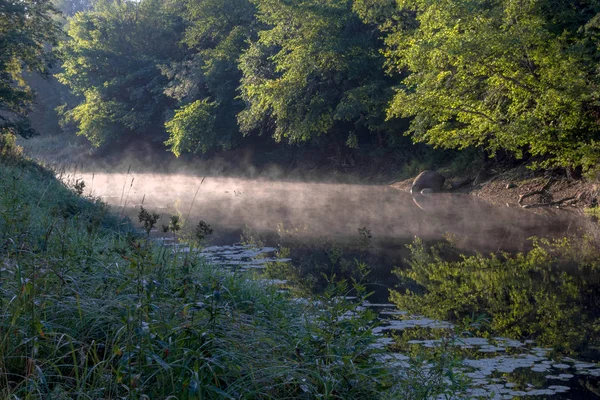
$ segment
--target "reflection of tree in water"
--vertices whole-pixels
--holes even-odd
[[[486,315],[490,322],[480,329],[489,333],[505,335],[514,338],[534,338],[540,345],[549,346],[564,352],[580,351],[597,344],[600,336],[600,323],[597,315],[600,304],[600,257],[589,241],[578,239],[564,239],[556,242],[534,241],[533,249],[527,253],[491,255],[460,256],[459,261],[445,261],[456,255],[456,249],[447,243],[428,248],[418,239],[411,247],[410,269],[394,271],[402,280],[401,290],[391,292],[391,300],[401,309],[435,318],[461,322],[466,322],[474,315]]]
[[[276,254],[278,258],[286,259],[291,258],[294,262],[270,262],[266,264],[265,277],[269,279],[281,279],[287,281],[293,289],[300,296],[308,296],[323,292],[329,285],[331,280],[363,281],[368,285],[369,291],[375,291],[368,297],[371,302],[387,302],[388,292],[387,288],[391,286],[390,280],[397,281],[390,271],[392,265],[380,251],[374,246],[371,230],[367,227],[358,227],[355,235],[349,235],[345,242],[340,240],[335,241],[322,235],[318,236],[307,235],[303,234],[309,231],[307,225],[287,226],[279,223],[277,240],[278,248]],[[249,227],[244,230],[242,241],[249,244],[264,243],[264,239]]]

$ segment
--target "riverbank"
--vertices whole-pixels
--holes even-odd
[[[26,140],[19,140],[26,153],[54,168],[82,172],[125,172],[132,170],[138,173],[176,174],[246,178],[255,179],[366,184],[388,184],[397,189],[408,192],[415,176],[424,169],[438,170],[447,177],[446,189],[451,189],[450,183],[466,180],[470,182],[454,191],[473,195],[495,206],[528,208],[537,211],[560,210],[580,214],[597,206],[600,199],[600,184],[597,179],[584,178],[576,179],[570,178],[562,171],[533,171],[524,164],[508,167],[499,164],[483,170],[476,152],[453,153],[448,151],[423,155],[414,159],[397,159],[391,154],[382,157],[372,158],[352,153],[341,159],[307,149],[288,149],[263,153],[253,148],[236,149],[205,157],[190,155],[177,158],[144,142],[130,144],[108,155],[95,154],[89,144],[80,138],[70,138],[65,135],[53,136],[41,136]],[[434,161],[438,155],[442,162]]]
[[[446,174],[446,181],[444,189],[453,192],[469,194],[498,207],[505,207],[529,209],[538,212],[550,212],[558,210],[582,215],[597,207],[600,200],[600,184],[585,178],[577,179],[569,178],[563,173],[554,173],[550,171],[533,171],[523,166],[493,170],[485,173],[475,170],[470,173],[456,174]],[[393,188],[403,191],[409,192],[414,178],[412,177],[390,184]],[[465,184],[456,189],[451,186],[459,181]]]
[[[444,379],[456,364],[443,362],[435,369],[425,369],[417,362],[409,369],[381,361],[395,357],[371,330],[378,324],[374,312],[361,307],[365,294],[360,282],[332,281],[323,295],[301,301],[245,275],[217,268],[188,252],[161,245],[132,229],[129,221],[112,213],[104,203],[83,195],[81,186],[68,187],[48,171],[31,161],[4,153],[0,162],[0,398],[34,399],[63,398],[175,398],[179,399],[268,398],[417,398],[410,393],[455,393],[464,388],[462,376],[450,381]],[[350,293],[359,300],[345,300]],[[422,376],[431,378],[425,384]]]

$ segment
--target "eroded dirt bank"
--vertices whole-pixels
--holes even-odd
[[[546,212],[552,210],[581,214],[587,209],[596,207],[600,200],[600,184],[583,179],[574,179],[547,171],[543,172],[534,172],[523,167],[501,171],[491,171],[484,176],[448,176],[444,188],[451,192],[466,193],[470,194],[496,206],[503,207],[512,207],[528,209],[537,212]],[[394,188],[408,192],[415,177],[390,184]],[[462,180],[470,180],[467,184],[459,188],[453,189],[451,185]]]

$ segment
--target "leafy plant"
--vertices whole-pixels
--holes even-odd
[[[521,2],[480,0],[470,1],[436,2],[425,0],[401,0],[395,6],[386,0],[375,1],[378,7],[368,8],[365,1],[358,2],[364,20],[378,23],[385,36],[387,64],[389,71],[401,77],[402,82],[388,108],[388,117],[411,117],[410,133],[415,141],[425,142],[438,147],[463,149],[472,146],[484,147],[492,155],[502,148],[521,157],[527,154],[544,158],[543,166],[572,166],[595,167],[599,158],[596,89],[590,82],[597,80],[596,61],[598,50],[596,44],[598,3],[585,1],[562,3],[550,0]]]
[[[145,230],[148,236],[160,218],[160,214],[154,212],[150,213],[142,206],[140,206],[140,210],[138,216],[139,222],[143,223],[144,230]]]
[[[79,179],[73,184],[73,189],[75,193],[79,196],[82,196],[85,189],[85,183],[83,180]]]
[[[195,236],[198,241],[202,241],[207,237],[213,233],[213,229],[205,221],[201,220],[196,227],[195,232]]]
[[[600,207],[596,206],[596,207],[585,208],[584,210],[585,214],[592,216],[596,218],[600,218]]]
[[[169,230],[175,233],[181,230],[181,221],[179,216],[177,215],[172,215],[170,221],[169,226]]]

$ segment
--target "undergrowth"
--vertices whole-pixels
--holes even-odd
[[[596,206],[595,207],[591,207],[587,208],[584,209],[584,213],[593,217],[597,219],[600,219],[600,207]]]
[[[360,281],[330,281],[325,291],[313,299],[296,299],[243,275],[216,268],[191,255],[152,241],[147,235],[133,231],[129,222],[118,218],[103,203],[74,192],[37,165],[18,156],[0,157],[0,399],[164,399],[303,398],[344,399],[419,398],[423,383],[406,380],[408,375],[379,360],[387,348],[376,345],[377,338],[370,329],[377,323],[375,313],[359,306],[368,295]],[[355,302],[345,298],[349,292],[359,296]],[[200,234],[206,235],[210,228],[202,226]]]

